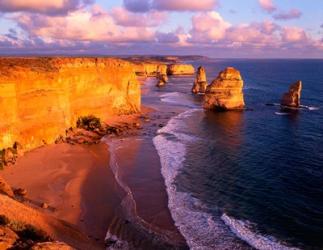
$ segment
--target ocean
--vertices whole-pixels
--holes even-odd
[[[143,104],[165,104],[169,110],[173,109],[178,111],[158,133],[153,139],[154,144],[160,157],[163,175],[168,195],[168,206],[176,225],[186,240],[191,249],[247,249],[251,247],[258,249],[323,249],[323,104],[323,60],[261,60],[232,59],[193,61],[194,67],[205,66],[209,84],[220,71],[229,66],[239,69],[244,80],[244,94],[247,110],[243,112],[205,112],[202,108],[202,95],[194,96],[190,92],[195,77],[170,77],[169,82],[165,87],[143,98]],[[280,112],[280,106],[267,106],[266,104],[279,103],[282,94],[288,90],[290,84],[298,80],[304,81],[301,102],[310,108],[291,113]],[[149,79],[147,84],[154,88],[154,81]]]

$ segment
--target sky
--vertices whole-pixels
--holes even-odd
[[[0,0],[0,55],[9,55],[35,54],[44,55],[197,55],[201,55],[217,58],[323,58],[323,0]]]

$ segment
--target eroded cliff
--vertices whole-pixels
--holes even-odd
[[[0,149],[12,146],[16,141],[23,145],[24,149],[30,149],[46,143],[53,143],[58,136],[65,133],[65,129],[75,125],[77,119],[81,116],[93,115],[104,120],[113,115],[138,112],[141,104],[140,86],[136,78],[134,67],[132,63],[117,59],[101,58],[0,58]]]

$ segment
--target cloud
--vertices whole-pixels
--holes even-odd
[[[308,40],[308,38],[305,32],[302,28],[296,27],[283,27],[281,33],[282,40],[285,42],[295,43],[296,42],[304,42]]]
[[[259,0],[259,5],[260,3],[261,8],[270,13],[273,12],[277,9],[274,4],[272,0]]]
[[[39,14],[34,14],[24,13],[15,15],[12,19],[16,20],[19,26],[32,37],[41,37],[45,42],[60,41],[72,41],[95,42],[99,41],[110,42],[118,42],[122,43],[152,41],[154,38],[154,33],[146,27],[122,27],[116,24],[112,15],[96,6],[90,10],[84,9],[74,11],[65,16],[51,16],[51,17]]]
[[[40,13],[52,15],[56,15],[65,14],[70,11],[79,8],[83,4],[87,4],[92,3],[92,0],[52,0],[48,1],[42,0],[0,0],[0,12],[19,12],[23,11],[25,12]]]
[[[190,31],[191,39],[192,42],[204,42],[208,43],[217,41],[222,39],[225,35],[226,30],[230,27],[230,23],[226,22],[219,13],[215,11],[210,11],[212,12],[200,13],[192,17],[192,30]]]
[[[213,10],[217,4],[217,0],[199,0],[197,1],[193,0],[191,1],[183,0],[131,0],[124,0],[124,5],[127,10],[134,12],[147,12],[151,10],[166,11],[206,11]]]
[[[156,34],[156,38],[157,42],[162,43],[178,43],[180,40],[177,34],[176,34],[172,32],[164,33],[161,32],[157,32]]]
[[[124,0],[123,2],[126,9],[133,12],[148,12],[151,8],[151,0]]]
[[[167,17],[167,15],[168,14],[159,12],[153,11],[146,13],[135,13],[128,11],[125,9],[121,7],[116,7],[118,8],[114,8],[111,12],[112,17],[113,17],[116,24],[121,26],[136,27],[152,27],[157,26],[166,21]]]
[[[287,11],[281,11],[278,13],[274,15],[273,16],[274,19],[281,20],[287,20],[300,18],[302,16],[302,12],[300,10],[296,9],[292,9],[286,12]]]
[[[216,6],[218,1],[214,0],[200,0],[196,1],[192,0],[191,1],[183,0],[175,0],[177,1],[171,0],[154,0],[153,4],[153,8],[157,9],[158,10],[179,11],[206,11],[213,10]]]

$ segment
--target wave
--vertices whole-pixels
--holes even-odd
[[[283,112],[275,112],[276,115],[282,115],[280,116],[288,115],[291,113]]]
[[[176,184],[176,178],[183,167],[183,163],[185,159],[187,142],[196,141],[197,138],[187,133],[188,129],[185,120],[195,112],[201,111],[197,109],[193,109],[182,113],[170,119],[167,125],[158,131],[158,135],[153,140],[154,144],[160,157],[162,167],[161,171],[164,178],[169,200],[168,205],[176,226],[184,237],[190,249],[206,250],[211,249],[250,249],[245,242],[256,249],[263,250],[296,250],[297,248],[285,246],[285,243],[281,243],[272,237],[266,237],[253,232],[249,227],[250,223],[245,222],[234,219],[225,214],[217,217],[208,212],[208,208],[199,200],[193,197],[188,193],[180,191]]]
[[[175,179],[183,166],[183,162],[186,154],[186,143],[197,139],[185,133],[185,122],[183,120],[199,110],[193,109],[185,112],[171,119],[166,126],[159,130],[157,135],[153,140],[155,146],[160,157],[162,167],[161,171],[164,178],[169,200],[168,205],[176,225],[185,239],[190,249],[235,249],[243,244],[230,232],[220,218],[217,219],[210,214],[204,211],[204,206],[198,199],[194,198],[188,193],[179,191],[175,183]]]
[[[178,92],[172,92],[170,93],[162,94],[160,97],[162,102],[173,104],[175,104],[179,106],[182,106],[190,108],[196,108],[196,105],[193,104],[191,98],[190,100],[190,96],[186,94]]]
[[[233,218],[224,213],[221,217],[221,218],[225,223],[239,238],[245,241],[252,246],[257,249],[264,250],[298,250],[298,248],[285,246],[285,243],[280,242],[272,236],[268,237],[255,233],[251,230],[251,224],[250,222],[246,222],[239,220]]]

